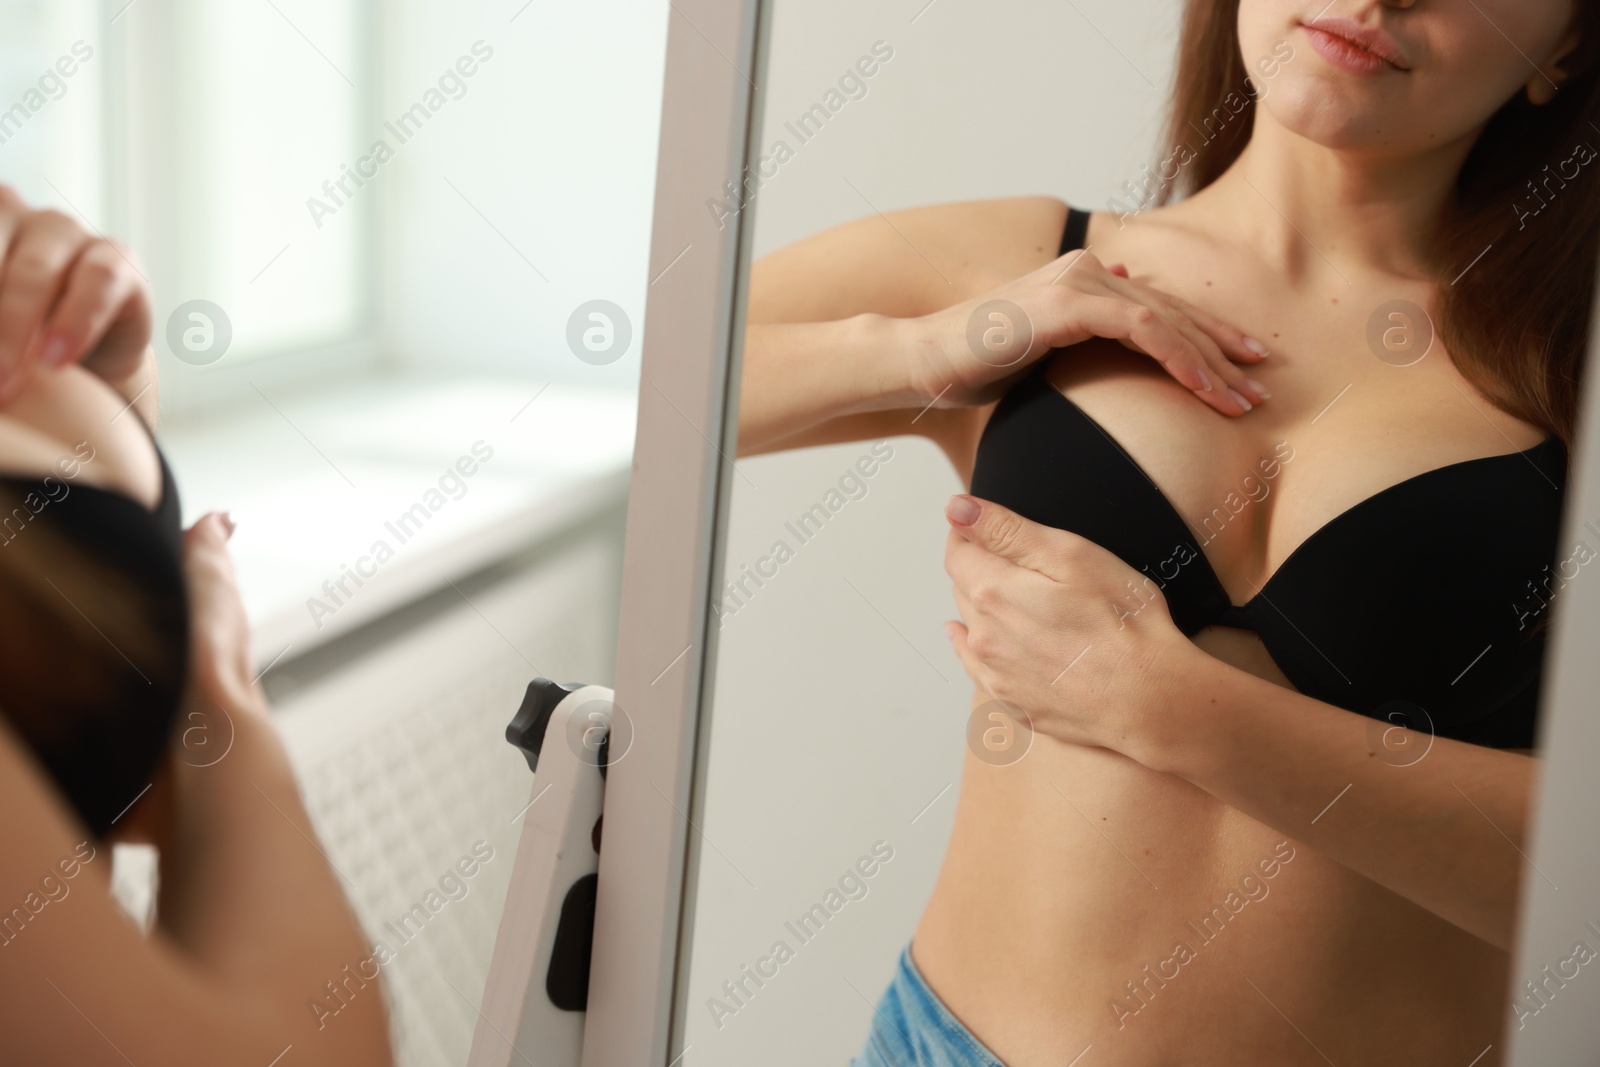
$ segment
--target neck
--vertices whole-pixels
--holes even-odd
[[[1462,164],[1476,135],[1420,152],[1334,149],[1314,142],[1277,124],[1257,105],[1250,143],[1224,174],[1190,200],[1207,202],[1207,211],[1230,220],[1231,238],[1249,245],[1274,270],[1293,283],[1342,286],[1383,278],[1428,279],[1427,253]]]

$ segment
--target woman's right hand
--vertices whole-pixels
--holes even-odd
[[[237,587],[227,544],[235,526],[229,514],[214,512],[202,516],[184,535],[184,566],[189,593],[191,622],[191,699],[226,708],[264,709],[265,700],[252,676],[248,620]]]
[[[251,675],[248,622],[237,588],[227,547],[234,525],[226,513],[206,513],[183,534],[182,558],[189,603],[190,652],[189,677],[167,759],[149,790],[128,812],[117,832],[117,840],[155,844],[161,849],[170,874],[180,856],[174,828],[184,799],[205,776],[205,771],[221,762],[232,751],[241,729],[248,729],[254,721],[267,722],[266,700]]]
[[[928,403],[941,407],[977,406],[997,399],[1020,371],[1050,351],[1097,337],[1112,339],[1159,362],[1171,376],[1221,413],[1239,416],[1270,395],[1234,364],[1255,363],[1266,357],[1266,349],[1238,329],[1176,297],[1130,279],[1125,269],[1107,266],[1087,250],[1075,250],[1033,272],[977,298],[905,323],[913,335],[914,388]]]

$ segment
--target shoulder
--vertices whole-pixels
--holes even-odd
[[[71,365],[57,369],[35,369],[16,397],[0,409],[0,471],[25,476],[43,476],[73,468],[75,480],[120,492],[153,509],[159,502],[161,487],[160,463],[153,444],[137,413],[118,393],[82,367]]]
[[[868,312],[899,317],[918,317],[973,297],[1031,271],[1056,258],[1068,204],[1046,195],[942,203],[871,213],[797,241],[756,261],[752,275],[749,309],[750,322],[828,321]]]

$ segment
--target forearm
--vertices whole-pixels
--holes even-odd
[[[873,314],[863,314],[835,321],[811,323],[760,323],[747,326],[739,407],[739,455],[750,455],[773,449],[809,429],[840,416],[926,405],[916,388],[904,321]]]
[[[1494,945],[1509,949],[1515,929],[1519,888],[1528,861],[1522,853],[1538,763],[1531,757],[1414,733],[1409,742],[1425,755],[1407,754],[1404,767],[1382,757],[1384,723],[1315,700],[1205,656],[1187,675],[1183,698],[1160,712],[1159,740],[1134,758],[1187,780],[1236,809],[1304,843]]]
[[[388,1060],[386,1024],[373,954],[346,901],[344,888],[316,840],[280,740],[260,709],[231,710],[235,737],[225,757],[210,768],[180,767],[172,863],[163,858],[160,910],[162,931],[180,952],[195,961],[233,996],[261,1005],[264,1012],[281,1021],[298,1049],[317,1056],[309,1062],[378,1063]],[[339,1017],[312,1009],[316,997]],[[329,981],[339,989],[338,999],[327,992]]]

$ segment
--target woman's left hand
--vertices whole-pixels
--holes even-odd
[[[951,529],[945,563],[964,622],[947,622],[946,631],[970,678],[989,695],[1020,710],[1032,729],[1068,743],[1111,748],[1137,758],[1141,741],[1151,738],[1198,649],[1177,628],[1155,583],[1110,552],[1076,534],[1034,523],[995,503],[959,494],[946,506]]]

